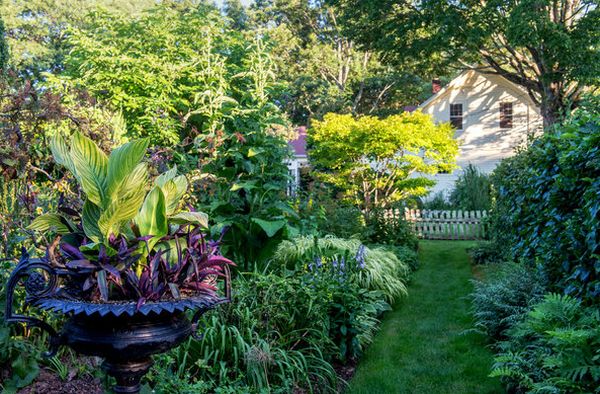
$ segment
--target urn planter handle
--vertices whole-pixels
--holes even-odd
[[[49,297],[55,294],[58,288],[58,276],[63,273],[49,265],[47,262],[40,259],[30,259],[28,254],[24,248],[21,257],[17,265],[11,274],[7,283],[6,296],[5,321],[8,323],[23,323],[28,327],[37,327],[46,332],[49,336],[49,350],[43,353],[43,357],[51,357],[55,355],[63,341],[61,337],[54,328],[44,321],[32,316],[16,313],[14,310],[14,298],[16,287],[23,281],[26,293],[25,306],[29,305],[44,298]]]

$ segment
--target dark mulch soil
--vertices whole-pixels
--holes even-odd
[[[356,369],[357,361],[355,360],[350,360],[347,364],[343,365],[341,364],[337,365],[333,365],[337,375],[342,379],[347,382],[352,378],[354,374]]]
[[[90,376],[84,376],[71,380],[67,382],[63,381],[57,376],[53,372],[42,369],[39,375],[34,383],[18,392],[18,394],[103,394],[104,392],[103,387],[99,379],[96,379]]]

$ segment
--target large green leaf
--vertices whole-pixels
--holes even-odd
[[[287,224],[287,220],[282,220],[268,221],[256,218],[253,218],[250,220],[260,226],[262,230],[266,233],[268,237],[272,237],[282,228]]]
[[[209,227],[208,226],[208,214],[201,212],[181,212],[169,218],[171,222],[177,224],[195,224],[205,228]]]
[[[161,188],[165,196],[167,216],[171,216],[176,212],[187,189],[188,185],[186,178],[183,176],[179,176],[167,181]]]
[[[27,229],[44,232],[43,231],[53,230],[60,234],[67,234],[71,232],[67,225],[65,220],[62,216],[58,214],[48,213],[49,214],[44,214],[37,217],[31,222]]]
[[[98,206],[102,206],[104,200],[106,188],[106,180],[108,163],[108,159],[104,152],[90,139],[77,131],[72,138],[70,156],[75,170],[75,174],[82,188],[89,200]]]
[[[30,384],[39,374],[39,366],[35,358],[35,357],[27,354],[26,352],[15,358],[11,365],[12,369],[12,377],[3,383],[8,393],[11,387],[18,388],[23,388]]]
[[[93,203],[87,198],[83,206],[82,215],[82,225],[85,233],[88,238],[94,242],[100,242],[103,238],[102,233],[100,229],[98,224],[101,214],[101,209]]]
[[[105,207],[109,205],[114,199],[119,197],[119,191],[123,182],[134,170],[141,162],[148,147],[149,139],[142,139],[129,142],[113,150],[110,155],[108,160],[107,183],[107,201]]]
[[[171,169],[163,173],[156,178],[155,183],[156,185],[160,186],[165,196],[167,215],[168,216],[175,214],[183,196],[187,190],[188,186],[187,180],[184,175],[176,176],[177,168],[176,166]]]
[[[98,226],[104,238],[106,239],[112,234],[118,235],[124,223],[134,218],[138,213],[144,201],[145,191],[145,186],[148,176],[147,168],[145,163],[140,163],[128,174],[127,174],[114,191],[111,199],[100,216],[98,222]]]
[[[155,184],[162,187],[163,186],[170,180],[174,179],[177,173],[177,168],[175,165],[174,167],[167,171],[166,171],[158,176],[155,181]]]
[[[168,226],[166,212],[165,197],[160,187],[156,186],[152,190],[146,197],[140,211],[136,216],[135,221],[138,226],[141,236],[153,235],[153,238],[149,241],[150,249],[160,238],[168,233]]]
[[[55,162],[64,166],[75,175],[75,170],[73,162],[71,158],[69,148],[66,142],[59,133],[57,134],[50,139],[50,148],[54,158]]]

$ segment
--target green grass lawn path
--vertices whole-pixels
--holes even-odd
[[[350,384],[348,392],[353,394],[406,393],[440,394],[445,393],[460,394],[475,393],[479,394],[504,392],[499,381],[488,377],[493,356],[486,346],[485,340],[481,335],[464,332],[472,327],[472,319],[469,311],[471,303],[467,297],[472,290],[472,272],[466,249],[475,243],[466,241],[421,241],[419,251],[420,267],[414,274],[408,290],[408,297],[395,305],[394,310],[386,315],[380,331],[375,340],[359,363],[356,373]]]

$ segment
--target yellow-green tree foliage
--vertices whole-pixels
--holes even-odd
[[[364,116],[356,118],[351,115],[327,114],[322,121],[314,121],[309,134],[309,154],[316,178],[332,185],[340,191],[347,200],[367,210],[375,208],[384,208],[397,201],[407,198],[425,195],[436,182],[426,176],[441,172],[452,171],[455,167],[455,158],[458,152],[458,142],[452,138],[454,131],[450,124],[444,123],[436,125],[430,116],[417,111],[412,113],[405,113],[381,119],[373,116]]]

